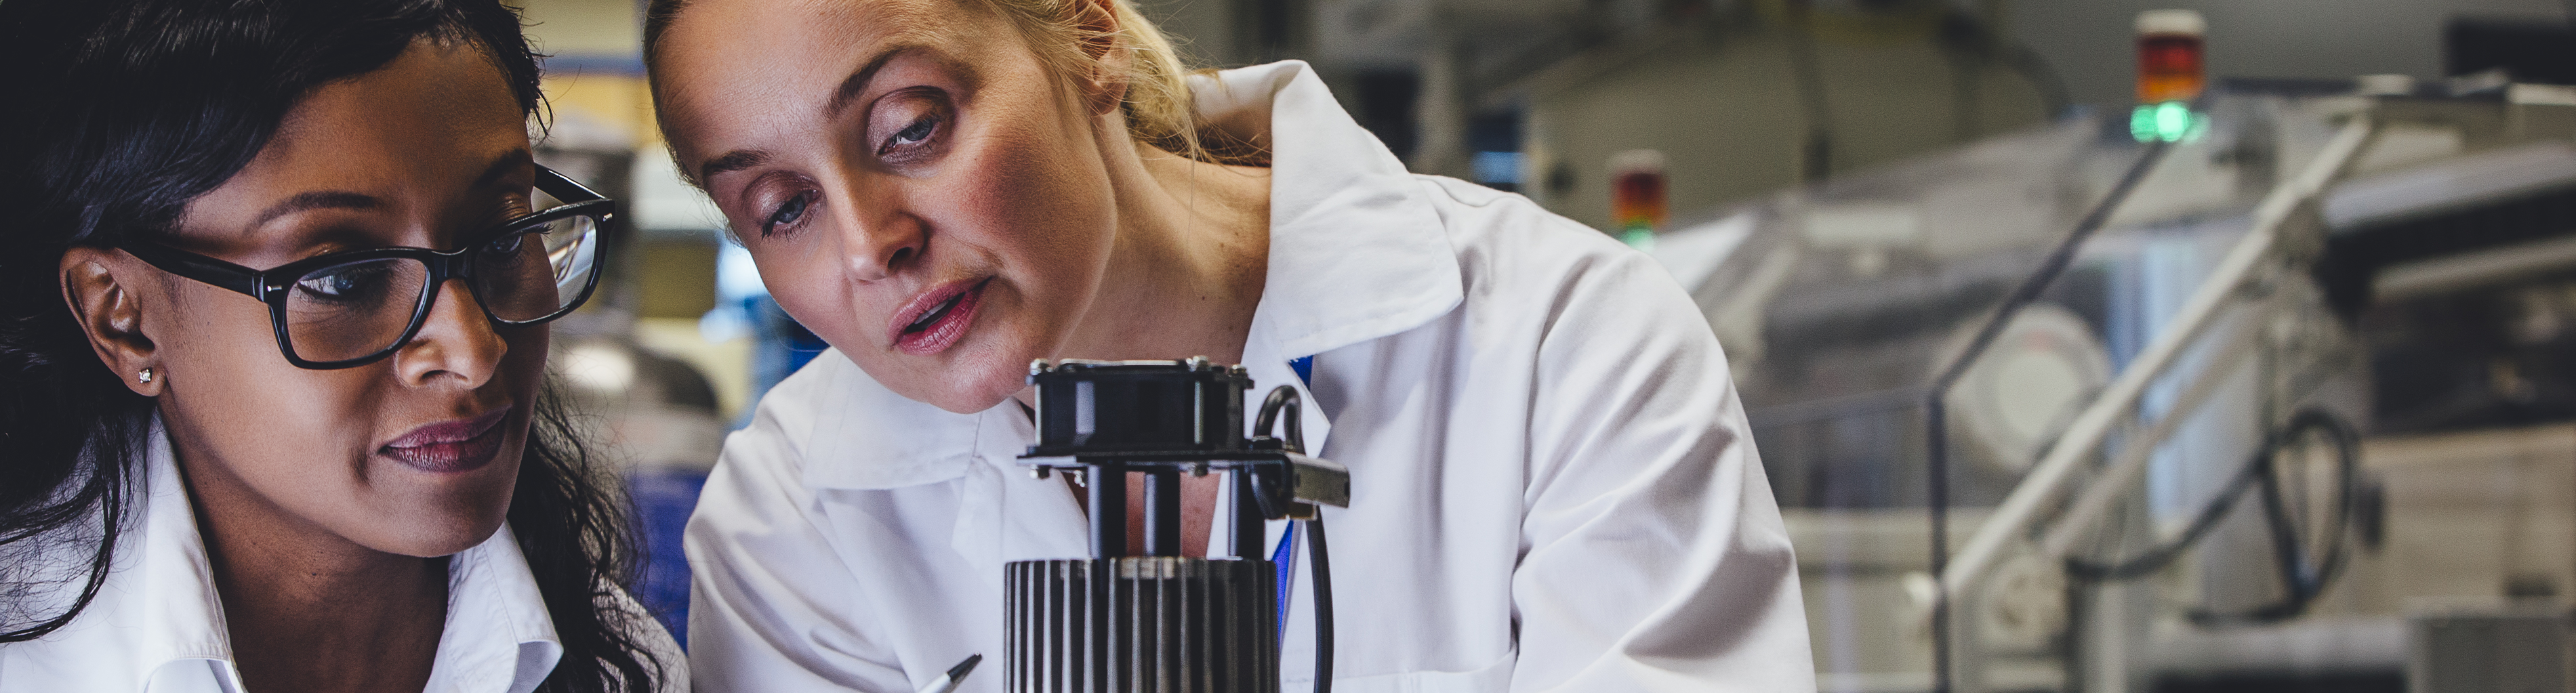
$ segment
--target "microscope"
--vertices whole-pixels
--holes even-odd
[[[1036,361],[1028,379],[1036,388],[1036,443],[1020,459],[1040,480],[1057,473],[1078,474],[1088,498],[1090,558],[1009,562],[1005,582],[1007,690],[1017,693],[1279,693],[1284,575],[1265,552],[1265,520],[1292,519],[1308,543],[1317,630],[1316,691],[1329,692],[1332,621],[1324,534],[1317,504],[1348,507],[1349,475],[1343,466],[1304,454],[1298,391],[1285,385],[1271,391],[1256,415],[1254,435],[1246,436],[1244,396],[1253,384],[1245,369],[1196,358],[1180,361]],[[1181,475],[1204,476],[1215,472],[1226,476],[1227,557],[1215,559],[1180,555]],[[1128,474],[1143,474],[1144,546],[1128,547]]]

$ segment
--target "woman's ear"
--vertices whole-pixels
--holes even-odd
[[[1078,44],[1083,53],[1084,63],[1091,73],[1082,76],[1087,104],[1095,116],[1106,115],[1117,110],[1124,102],[1128,86],[1125,77],[1133,58],[1120,33],[1123,28],[1114,7],[1115,0],[1071,0],[1072,25],[1080,37]]]
[[[140,278],[138,264],[119,251],[77,246],[66,253],[59,266],[63,295],[74,317],[99,358],[112,371],[117,372],[130,390],[147,397],[158,396],[166,379],[157,367],[156,346],[142,331],[144,307],[131,280]]]

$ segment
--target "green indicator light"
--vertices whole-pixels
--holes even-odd
[[[2156,106],[2154,129],[2157,137],[2168,142],[2179,141],[2192,132],[2194,116],[2185,103],[2178,101],[2167,101]]]
[[[1655,239],[1653,232],[1649,229],[1641,226],[1634,226],[1620,234],[1620,240],[1630,246],[1639,250],[1650,250],[1654,247]]]
[[[2169,101],[2151,105],[2140,105],[2133,110],[2130,125],[2133,136],[2139,142],[2161,141],[2174,142],[2195,138],[2204,131],[2207,122],[2192,112],[2188,103],[2181,101]]]

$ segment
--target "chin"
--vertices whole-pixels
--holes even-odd
[[[991,357],[966,357],[946,366],[928,378],[926,391],[901,393],[910,398],[927,403],[953,413],[970,414],[982,412],[1000,404],[1026,387],[1026,359],[1011,363],[1009,358]],[[1005,363],[994,363],[997,358]]]
[[[478,546],[492,538],[505,522],[504,518],[496,517],[487,521],[481,518],[464,519],[431,527],[429,523],[419,523],[401,528],[407,531],[382,545],[371,547],[389,553],[426,558],[450,556]]]
[[[982,412],[1000,404],[1024,387],[1022,380],[1017,378],[1008,380],[1007,385],[964,383],[942,388],[924,397],[915,398],[950,412],[960,414],[973,414]]]
[[[446,489],[447,493],[431,493],[415,499],[415,512],[398,514],[406,517],[401,521],[376,528],[385,541],[372,547],[391,553],[422,557],[448,556],[475,547],[492,538],[507,521],[508,509],[514,495],[506,484],[498,489],[488,488],[489,484],[477,484],[483,488]]]

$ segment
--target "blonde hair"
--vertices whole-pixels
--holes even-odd
[[[1169,38],[1129,0],[957,0],[991,10],[1014,23],[1043,60],[1060,76],[1078,75],[1112,65],[1124,65],[1114,74],[1101,75],[1105,80],[1126,85],[1121,108],[1130,137],[1162,150],[1201,161],[1241,165],[1268,165],[1268,153],[1252,143],[1212,129],[1202,129],[1188,77],[1192,74]],[[644,51],[648,62],[661,34],[689,0],[653,0],[648,7]],[[1084,14],[1104,5],[1113,15],[1114,32],[1099,32],[1097,22],[1085,22]],[[1113,62],[1094,57],[1093,47],[1127,51],[1128,61]]]

